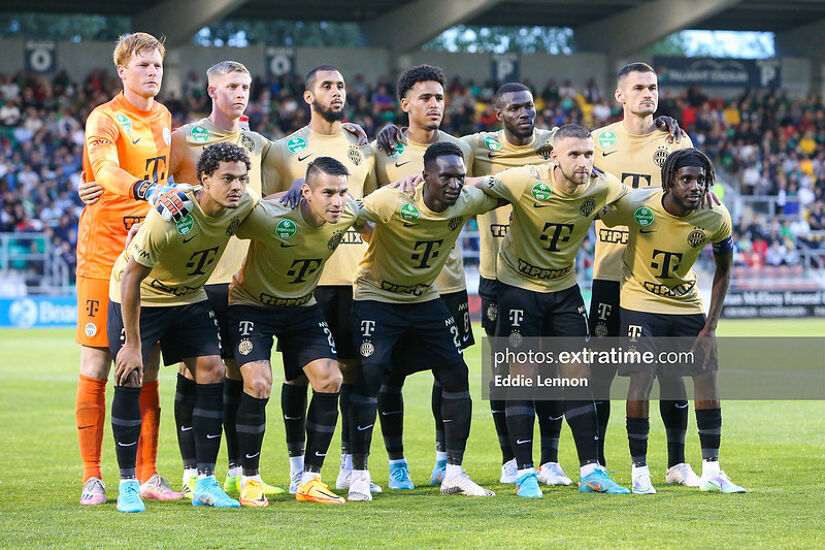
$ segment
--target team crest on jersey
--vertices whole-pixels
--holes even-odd
[[[664,164],[666,160],[670,153],[670,151],[667,147],[663,146],[659,146],[656,150],[653,155],[653,160],[655,164],[661,168]]]
[[[164,127],[162,131],[162,136],[165,144],[168,146],[171,144],[171,133],[169,129],[170,128]]]
[[[242,132],[241,137],[241,145],[252,153],[256,152],[255,151],[255,143],[253,139],[246,133]]]
[[[287,143],[287,147],[290,152],[294,154],[300,153],[305,150],[307,146],[307,142],[304,138],[298,137],[294,137],[289,139]]]
[[[688,244],[693,248],[698,248],[705,244],[707,238],[706,234],[702,231],[698,229],[695,229],[688,235],[687,240]]]
[[[596,336],[599,337],[604,337],[608,335],[608,329],[605,323],[603,322],[599,322],[595,327],[594,331]]]
[[[546,184],[542,182],[538,182],[534,184],[531,190],[531,194],[534,199],[544,201],[549,200],[552,194],[551,188]]]
[[[420,217],[420,213],[418,209],[414,205],[410,203],[405,203],[400,210],[400,215],[404,220],[411,221],[418,220]]]
[[[226,236],[230,236],[234,235],[241,222],[238,217],[233,217],[229,225],[226,230]]]
[[[391,159],[392,158],[397,158],[404,154],[405,149],[405,145],[402,143],[396,143],[393,149],[393,153],[389,155]]]
[[[449,220],[448,227],[450,231],[454,231],[455,229],[459,228],[463,225],[464,219],[463,217],[456,217]]]
[[[348,158],[355,166],[359,166],[363,160],[363,156],[360,150],[357,146],[350,146],[348,153]]]
[[[523,342],[523,337],[519,331],[512,331],[508,337],[508,341],[509,345],[515,348],[520,347]]]
[[[253,351],[254,346],[251,340],[247,338],[241,340],[238,346],[238,352],[242,355],[247,355]]]
[[[184,219],[181,220],[176,223],[176,230],[179,235],[186,235],[190,233],[194,226],[194,221],[191,215],[187,215]]]
[[[497,304],[489,304],[486,313],[487,318],[491,321],[495,321],[497,320],[498,310]]]
[[[190,130],[190,135],[193,141],[197,143],[207,143],[210,137],[210,133],[208,129],[199,126],[195,126]]]
[[[331,236],[328,242],[328,246],[329,250],[334,251],[338,247],[342,240],[345,234],[345,230],[338,230]]]
[[[90,322],[85,325],[84,330],[86,335],[91,338],[97,334],[97,328],[95,324],[91,322]]]
[[[614,131],[606,130],[600,134],[597,138],[598,143],[602,149],[607,149],[612,147],[616,145],[618,138]]]
[[[540,157],[545,160],[549,160],[553,149],[552,143],[548,142],[543,144],[536,150],[536,154]]]
[[[117,123],[122,127],[124,131],[129,132],[132,130],[132,123],[130,119],[126,116],[121,113],[117,113],[115,116]]]
[[[374,353],[375,349],[373,344],[369,341],[364,341],[360,347],[360,352],[363,357],[369,357]]]
[[[584,200],[580,207],[580,211],[581,215],[585,217],[589,217],[595,209],[596,204],[595,200],[591,197]]]
[[[288,239],[292,237],[296,234],[297,230],[297,225],[292,220],[286,219],[282,219],[276,226],[275,230],[275,234],[279,237],[283,239]]]
[[[655,217],[653,211],[649,208],[645,206],[642,206],[635,211],[633,215],[634,218],[640,226],[645,227],[650,226],[654,221]]]
[[[496,151],[500,150],[503,146],[497,139],[492,136],[487,136],[484,140],[485,146],[492,151]]]

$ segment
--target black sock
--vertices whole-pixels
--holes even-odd
[[[334,433],[338,417],[338,392],[331,393],[317,392],[313,391],[313,395],[309,405],[306,424],[307,438],[306,452],[304,462],[304,471],[320,473],[332,438]]]
[[[541,453],[540,465],[550,462],[558,463],[558,451],[560,435],[564,416],[564,402],[556,400],[554,401],[536,400],[535,407],[540,431]]]
[[[490,406],[494,424],[502,456],[502,464],[514,458],[508,431],[505,411],[506,401],[500,400],[490,400]]]
[[[594,402],[586,400],[566,400],[564,403],[565,417],[573,435],[577,450],[580,466],[598,461],[598,434],[596,410]]]
[[[376,420],[377,406],[377,397],[363,396],[353,392],[350,398],[350,441],[352,452],[353,470],[366,470],[374,424]]]
[[[215,465],[221,442],[223,414],[223,383],[207,384],[196,384],[195,405],[193,415],[193,429],[195,440],[197,467],[199,475],[210,476],[214,474]]]
[[[646,459],[649,431],[649,418],[626,417],[626,425],[630,454],[633,465],[637,467],[646,466]]]
[[[403,420],[404,412],[402,392],[403,378],[400,385],[392,385],[382,384],[377,397],[378,411],[380,412],[381,428],[385,446],[390,460],[398,460],[404,458],[403,431]]]
[[[436,444],[435,449],[437,452],[446,450],[444,426],[442,418],[442,388],[438,381],[434,379],[431,395],[431,408],[435,422],[435,436]]]
[[[469,391],[449,392],[441,390],[441,415],[443,421],[447,459],[447,464],[462,465],[463,457],[470,430],[472,411],[472,404]]]
[[[720,447],[722,420],[720,407],[713,409],[697,409],[695,411],[702,455],[703,460],[712,461],[718,460]]]
[[[681,463],[685,463],[685,439],[688,422],[688,400],[660,400],[659,404],[661,416],[666,430],[668,457],[668,468]]]
[[[266,426],[266,406],[269,398],[255,398],[244,392],[237,410],[237,419],[236,428],[241,457],[241,462],[243,469],[243,475],[251,477],[258,474],[261,449]]]
[[[345,383],[341,385],[339,399],[341,431],[341,454],[351,454],[349,439],[349,430],[350,432],[348,409],[349,411],[350,397],[353,386],[354,385]]]
[[[302,385],[293,385],[284,383],[282,386],[281,397],[281,403],[284,421],[288,454],[290,457],[303,455],[306,435],[305,426],[307,402],[307,387]]]
[[[178,373],[177,376],[174,412],[177,436],[180,452],[183,463],[184,469],[192,469],[196,468],[194,435],[192,428],[192,416],[195,398],[195,382]]]
[[[606,431],[609,422],[610,412],[610,401],[606,399],[595,402],[596,407],[598,434],[599,439],[598,439],[597,444],[601,465],[606,467],[606,462],[604,450]]]
[[[507,400],[505,406],[507,426],[510,439],[510,444],[516,459],[518,469],[524,469],[533,467],[532,450],[532,442],[535,411],[533,401]]]
[[[225,378],[223,390],[224,431],[226,438],[226,443],[228,462],[230,468],[241,465],[242,460],[238,435],[236,429],[236,425],[239,405],[241,401],[243,392],[243,381]]]
[[[142,388],[136,387],[115,386],[115,391],[112,403],[111,421],[116,450],[116,454],[120,470],[121,479],[135,479],[135,467],[137,452],[137,445],[141,429],[141,418],[139,400]]]

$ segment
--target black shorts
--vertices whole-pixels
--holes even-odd
[[[591,334],[597,337],[620,337],[621,322],[620,317],[620,283],[617,281],[597,280],[592,281],[592,292],[589,316],[589,329]]]
[[[234,348],[233,338],[229,329],[228,309],[229,283],[221,284],[205,285],[204,289],[211,307],[215,315],[218,324],[222,347],[221,359],[234,359],[233,347]]]
[[[270,361],[273,341],[273,336],[278,338],[283,357],[286,380],[293,380],[302,374],[303,367],[314,360],[325,358],[337,360],[334,338],[318,304],[305,307],[260,307],[245,305],[230,305],[229,310],[229,318],[233,333],[235,359],[239,367],[252,361]]]
[[[435,299],[430,301],[406,304],[388,303],[372,300],[354,301],[352,320],[361,363],[361,373],[377,393],[383,377],[391,370],[393,350],[403,338],[421,343],[416,350],[414,363],[416,370],[435,370],[456,367],[466,368],[461,347],[461,333],[443,300]]]
[[[461,348],[465,349],[475,344],[469,312],[468,295],[466,290],[456,292],[441,295],[441,299],[445,304],[456,323],[460,337]]]
[[[337,354],[340,359],[357,359],[358,355],[353,343],[352,322],[353,286],[318,286],[315,291],[315,299],[322,309],[337,346]]]
[[[632,339],[637,351],[668,352],[685,352],[691,349],[693,340],[705,326],[706,318],[705,314],[662,314],[642,312],[621,308],[621,335]],[[688,363],[648,364],[633,363],[620,365],[618,372],[622,377],[634,372],[646,372],[662,376],[691,376],[703,373],[703,362],[697,351],[696,360]],[[717,370],[718,366],[714,361],[707,365],[707,370]],[[657,338],[667,338],[667,347],[661,345],[664,340],[657,343]]]
[[[145,364],[154,345],[160,341],[164,364],[168,365],[178,363],[184,359],[204,356],[221,355],[221,344],[217,321],[208,301],[203,301],[192,304],[164,307],[140,306],[140,328],[142,357]],[[109,348],[114,358],[125,343],[125,332],[120,304],[110,300],[107,325]]]
[[[495,336],[498,314],[498,281],[484,278],[480,278],[478,292],[481,298],[481,314],[482,326],[488,336]]]
[[[587,337],[588,331],[586,308],[578,285],[558,292],[541,293],[511,286],[498,281],[498,319],[496,336],[509,336],[514,333],[519,333],[523,337],[555,336],[560,337]]]

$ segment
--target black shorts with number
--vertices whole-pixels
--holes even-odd
[[[589,318],[589,326],[590,334],[599,337],[620,337],[620,283],[616,281],[601,280],[595,279],[592,283],[592,291]]]
[[[407,364],[417,370],[434,370],[459,366],[465,367],[461,345],[461,333],[443,300],[435,299],[430,301],[405,304],[380,302],[373,300],[354,301],[352,320],[361,363],[361,371],[368,384],[377,392],[384,377],[393,367],[392,356],[397,344],[403,339],[421,343],[415,351],[415,361]]]
[[[668,352],[684,352],[689,350],[694,339],[705,326],[706,318],[705,314],[663,314],[642,312],[621,308],[621,335],[638,340],[635,344],[637,351]],[[620,375],[626,376],[634,372],[648,372],[652,374],[671,376],[692,376],[703,372],[703,359],[697,355],[698,359],[690,363],[672,364],[641,364],[637,363],[621,365],[618,371]],[[657,337],[668,338],[667,348],[656,341]],[[719,367],[714,361],[707,365],[707,369],[715,370]],[[680,340],[669,340],[676,337]]]
[[[315,291],[315,299],[322,309],[337,346],[337,355],[341,360],[356,359],[358,355],[353,343],[352,322],[353,286],[318,286]]]
[[[286,379],[293,380],[302,374],[303,367],[314,360],[326,358],[337,360],[334,338],[318,304],[304,307],[260,307],[245,305],[230,305],[229,310],[229,317],[233,335],[235,359],[239,367],[252,361],[270,361],[273,342],[273,336],[277,337],[282,352]]]
[[[460,338],[461,348],[465,349],[475,344],[469,312],[468,294],[466,290],[456,292],[441,295],[441,300],[444,302],[454,319],[459,332]]]
[[[495,334],[498,316],[498,281],[484,278],[480,278],[478,292],[481,299],[481,314],[482,326],[488,336],[494,336]]]
[[[496,336],[509,336],[516,331],[523,337],[557,336],[562,337],[584,337],[588,335],[588,327],[585,305],[578,285],[556,292],[541,293],[512,286],[498,281],[498,319]]]
[[[222,347],[221,359],[234,359],[233,347],[234,349],[233,337],[229,328],[228,308],[229,284],[221,284],[205,285],[204,289],[211,307],[215,315],[218,324]]]
[[[218,324],[207,300],[185,305],[162,307],[140,306],[140,329],[142,358],[145,364],[154,345],[159,341],[165,365],[175,364],[187,358],[217,355],[221,355],[221,345]],[[110,300],[108,315],[107,327],[110,352],[115,358],[125,342],[125,331],[122,316],[121,304]]]

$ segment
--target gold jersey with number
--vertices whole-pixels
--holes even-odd
[[[371,192],[376,188],[374,167],[376,162],[370,145],[359,146],[357,137],[343,130],[331,135],[320,134],[305,126],[292,134],[276,141],[273,145],[273,151],[264,166],[266,176],[264,195],[287,190],[295,180],[305,178],[307,165],[316,158],[323,156],[331,157],[344,164],[350,173],[348,180],[348,189],[350,194],[357,199]],[[366,244],[356,230],[350,229],[335,254],[330,258],[325,267],[319,283],[322,286],[351,286],[360,261],[366,250]]]
[[[393,155],[388,155],[377,147],[376,141],[372,145],[376,159],[376,177],[379,187],[395,182],[409,176],[421,174],[424,168],[423,156],[429,145],[408,140],[407,144],[400,143],[396,144]],[[436,280],[436,284],[441,294],[448,294],[462,291],[466,289],[466,281],[463,265],[463,258],[460,245],[456,244],[450,251],[448,259]],[[456,144],[462,151],[465,163],[466,173],[470,176],[474,161],[472,150],[468,145],[459,139],[439,130],[437,134],[436,142],[446,141]]]
[[[562,291],[575,285],[575,257],[593,220],[601,209],[627,193],[629,189],[608,173],[591,179],[573,194],[566,193],[556,185],[553,164],[531,165],[510,169],[491,176],[487,184],[487,193],[509,201],[513,208],[513,220],[500,248],[497,269],[497,279],[506,284],[532,291],[544,293]]]
[[[400,303],[423,302],[438,298],[440,290],[437,285],[436,278],[446,262],[467,218],[491,210],[498,202],[474,187],[464,187],[455,204],[440,212],[434,212],[425,205],[423,198],[424,183],[420,183],[413,197],[403,194],[401,190],[388,187],[382,188],[359,201],[359,222],[372,221],[375,225],[367,252],[359,267],[359,273],[355,283],[355,299]]]
[[[689,137],[683,137],[681,143],[668,143],[668,132],[656,130],[644,135],[636,135],[628,133],[620,121],[592,132],[595,147],[594,156],[594,163],[596,167],[619,178],[621,182],[630,188],[661,187],[661,168],[668,155],[675,150],[694,147]],[[593,279],[620,281],[622,274],[622,256],[628,236],[627,227],[608,228],[597,219],[595,227],[596,239]]]
[[[277,200],[262,200],[238,229],[237,236],[246,239],[252,239],[249,252],[242,268],[234,277],[230,290],[230,304],[244,304],[258,306],[291,307],[315,304],[313,293],[320,280],[325,264],[338,248],[347,233],[355,222],[358,209],[354,199],[347,199],[339,221],[316,227],[309,225],[304,218],[300,205],[290,208]]]
[[[164,307],[195,303],[208,299],[203,288],[218,265],[231,237],[260,199],[257,192],[247,189],[237,207],[227,209],[220,215],[212,217],[204,213],[195,197],[195,192],[189,193],[195,208],[184,219],[176,223],[165,221],[156,210],[152,209],[127,248],[121,253],[114,266],[110,277],[109,298],[116,302],[121,303],[121,281],[130,258],[152,270],[140,285],[141,306]]]
[[[552,143],[557,127],[550,130],[534,129],[533,138],[529,144],[521,146],[513,145],[507,141],[503,129],[496,132],[481,132],[460,138],[472,148],[474,160],[472,170],[468,175],[477,176],[485,176],[494,175],[506,169],[532,164],[541,164],[549,161],[552,148]],[[496,279],[496,266],[499,247],[509,227],[513,207],[505,205],[477,217],[480,239],[479,271],[482,278],[492,280]]]
[[[269,151],[271,143],[267,138],[255,132],[244,130],[229,132],[218,127],[206,117],[198,121],[185,125],[172,132],[172,146],[170,166],[170,173],[176,183],[198,184],[197,173],[197,164],[204,147],[221,142],[228,142],[242,147],[249,156],[251,165],[248,174],[248,187],[260,195],[262,188],[262,175],[261,166]],[[233,276],[240,268],[246,255],[249,243],[233,237],[228,244],[219,264],[206,284],[229,284]]]
[[[661,188],[636,190],[616,202],[599,215],[607,226],[623,225],[629,228],[628,243],[623,254],[623,277],[619,304],[625,309],[650,313],[673,314],[698,314],[704,311],[697,283],[697,275],[691,268],[707,243],[719,243],[731,237],[731,221],[729,212],[722,204],[711,209],[700,208],[682,219],[666,211],[662,203],[664,192]]]

